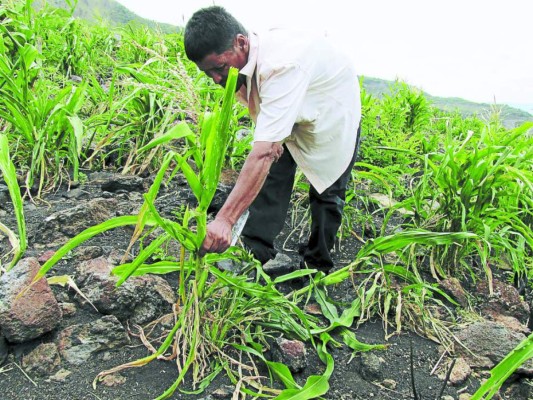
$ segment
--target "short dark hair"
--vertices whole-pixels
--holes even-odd
[[[184,35],[184,45],[186,54],[189,59],[194,62],[199,62],[208,55],[214,52],[220,54],[232,47],[234,38],[238,34],[248,35],[242,24],[238,21],[222,7],[218,6],[211,7],[203,8],[195,12],[186,24]]]

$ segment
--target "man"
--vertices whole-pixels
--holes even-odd
[[[312,185],[309,192],[312,222],[309,241],[303,253],[303,260],[308,266],[328,272],[333,266],[331,254],[342,218],[346,187],[355,159],[361,110],[358,79],[349,58],[322,36],[277,28],[261,34],[246,31],[238,21],[222,7],[214,6],[198,10],[187,23],[184,35],[186,56],[218,84],[224,87],[230,66],[239,69],[236,98],[248,107],[255,125],[253,146],[241,170],[234,188],[208,229],[201,252],[222,252],[230,246],[232,227],[248,207],[250,215],[242,233],[242,240],[260,262],[265,263],[277,255],[273,242],[283,227],[291,197],[296,167],[300,167]]]

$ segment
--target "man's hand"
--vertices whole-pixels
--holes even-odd
[[[208,224],[206,237],[199,251],[199,255],[203,256],[207,253],[222,253],[231,245],[233,225],[254,200],[262,186],[273,162],[277,161],[283,153],[283,147],[281,143],[267,142],[255,142],[250,153],[247,158],[240,173],[235,186],[214,221]]]
[[[232,238],[232,225],[226,220],[222,218],[217,218],[207,225],[207,233],[203,243],[199,251],[199,255],[203,256],[207,253],[222,253],[230,246]]]

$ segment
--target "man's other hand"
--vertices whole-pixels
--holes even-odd
[[[203,243],[199,251],[199,255],[203,256],[207,253],[221,253],[231,246],[232,235],[232,225],[228,221],[221,218],[214,218],[216,219],[207,225],[207,233]]]

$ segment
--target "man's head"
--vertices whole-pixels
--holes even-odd
[[[186,56],[218,84],[225,86],[229,68],[234,67],[240,70],[245,66],[248,60],[249,48],[249,43],[246,30],[236,19],[223,8],[218,6],[201,9],[194,13],[185,27],[184,40]],[[246,79],[240,75],[237,86],[238,89]]]

